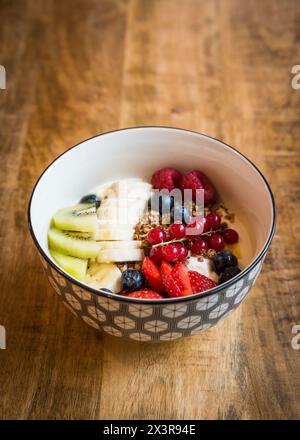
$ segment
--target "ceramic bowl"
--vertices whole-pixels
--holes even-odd
[[[51,163],[38,180],[33,190],[29,204],[28,213],[30,231],[49,280],[62,302],[76,315],[92,327],[118,337],[130,340],[156,342],[168,341],[196,334],[215,325],[235,310],[245,298],[254,284],[261,270],[266,253],[270,245],[275,230],[275,206],[271,190],[266,180],[256,166],[235,149],[218,140],[196,132],[166,127],[138,127],[119,130],[102,134],[86,140],[68,150]],[[99,291],[85,285],[63,271],[51,258],[47,244],[47,232],[52,215],[59,208],[77,203],[79,199],[103,182],[129,177],[142,177],[149,180],[153,171],[164,166],[172,166],[183,172],[198,168],[204,171],[214,183],[222,200],[237,215],[241,255],[239,260],[243,269],[239,275],[227,282],[205,293],[185,297],[156,300],[135,299]]]

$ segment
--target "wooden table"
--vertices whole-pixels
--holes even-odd
[[[300,91],[291,88],[292,66],[300,63],[299,43],[300,3],[296,0],[241,1],[237,0],[51,0],[13,1],[5,0],[1,2],[0,62],[7,70],[7,89],[0,90],[1,202],[1,273],[0,322],[7,331],[7,350],[0,350],[0,418],[60,418],[65,419],[152,418],[241,419],[300,418],[300,352],[291,348],[292,326],[300,323],[299,280],[299,203]],[[60,302],[46,279],[27,229],[26,211],[29,195],[38,176],[57,155],[84,138],[120,127],[156,124],[187,128],[207,133],[235,146],[257,164],[270,182],[276,198],[278,213],[277,233],[265,263],[264,270],[250,296],[236,312],[218,326],[197,336],[176,342],[154,345],[124,342],[97,332],[74,318]]]

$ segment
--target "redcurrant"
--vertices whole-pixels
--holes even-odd
[[[175,223],[170,225],[168,231],[170,239],[180,239],[185,237],[185,233],[186,229],[184,225],[183,224]]]
[[[175,244],[170,244],[164,247],[163,246],[162,254],[164,259],[169,262],[176,262],[178,258],[179,254],[179,250],[177,245]]]
[[[225,229],[222,234],[224,239],[225,239],[226,243],[231,244],[233,244],[237,242],[239,238],[239,236],[237,232],[233,229]]]
[[[213,213],[208,214],[206,218],[208,220],[211,229],[215,230],[219,228],[221,224],[221,218],[217,213],[211,212]]]
[[[223,237],[219,234],[215,234],[208,237],[207,238],[207,242],[209,249],[214,249],[212,250],[220,251],[224,249],[225,245],[225,241]]]
[[[155,228],[150,230],[147,236],[147,239],[150,245],[154,245],[166,241],[166,232],[160,228],[158,227]]]
[[[183,244],[179,243],[176,244],[176,245],[178,249],[178,255],[177,260],[180,261],[184,261],[188,256],[188,249]]]
[[[158,266],[162,263],[163,257],[162,250],[162,246],[158,246],[156,247],[152,247],[149,255],[153,262]]]
[[[201,239],[196,239],[198,240],[194,241],[191,247],[191,250],[193,254],[200,255],[203,251],[208,249],[208,243],[205,241]]]

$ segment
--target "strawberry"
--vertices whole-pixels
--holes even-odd
[[[172,276],[172,271],[173,269],[171,265],[165,261],[163,261],[161,265],[160,272],[162,281],[164,288],[167,292],[170,297],[175,297],[182,296],[181,291],[183,286],[175,280]]]
[[[192,189],[193,200],[196,201],[196,189],[204,189],[204,203],[206,204],[213,200],[216,192],[214,187],[206,175],[202,172],[198,170],[193,170],[186,174],[183,178],[181,188],[182,190],[187,189]]]
[[[189,295],[193,293],[191,283],[190,284],[189,272],[187,268],[184,263],[180,262],[176,264],[172,270],[172,276],[174,280],[182,286],[181,289],[181,296]]]
[[[168,295],[171,297],[176,297],[183,296],[182,292],[182,288],[183,288],[182,284],[180,283],[171,276],[173,275],[169,275],[166,281],[167,291]]]
[[[172,269],[172,265],[165,261],[162,261],[162,263],[160,269],[161,278],[164,285],[164,280],[167,276],[171,275]]]
[[[180,184],[181,182],[182,176],[180,172],[173,168],[166,167],[158,170],[152,175],[151,182],[154,188],[159,190],[164,189],[168,189],[168,191],[172,191],[175,188],[180,188]]]
[[[129,297],[135,298],[152,299],[160,299],[164,298],[157,292],[149,289],[145,289],[133,292],[132,292],[127,295]]]
[[[195,271],[189,271],[189,273],[188,273],[193,293],[198,293],[211,289],[217,285],[214,281],[207,277]]]
[[[160,272],[158,268],[155,264],[149,257],[145,257],[142,264],[142,271],[150,286],[157,291],[162,291],[164,290],[161,278]]]

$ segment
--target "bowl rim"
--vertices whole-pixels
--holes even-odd
[[[85,139],[70,147],[55,158],[44,170],[38,178],[31,192],[28,204],[27,213],[27,218],[29,229],[34,243],[41,255],[52,268],[72,283],[98,296],[102,296],[107,298],[129,303],[148,304],[170,304],[191,301],[218,293],[226,289],[235,284],[244,277],[262,260],[269,248],[275,233],[276,219],[276,209],[274,196],[267,180],[257,166],[241,152],[234,147],[212,136],[193,130],[175,127],[154,125],[150,126],[146,125],[144,126],[135,126],[122,128],[108,131],[97,134]],[[237,275],[228,281],[205,292],[180,297],[159,299],[155,300],[151,299],[135,298],[125,296],[115,293],[109,293],[102,290],[98,290],[85,284],[74,278],[58,266],[55,265],[42,248],[34,232],[31,220],[31,205],[36,188],[46,172],[55,162],[70,151],[76,148],[82,144],[93,139],[109,134],[123,131],[136,130],[141,129],[165,129],[184,132],[199,135],[218,142],[229,148],[252,166],[262,179],[266,186],[271,200],[272,208],[272,224],[269,235],[257,257],[253,260],[251,264],[244,269]]]

